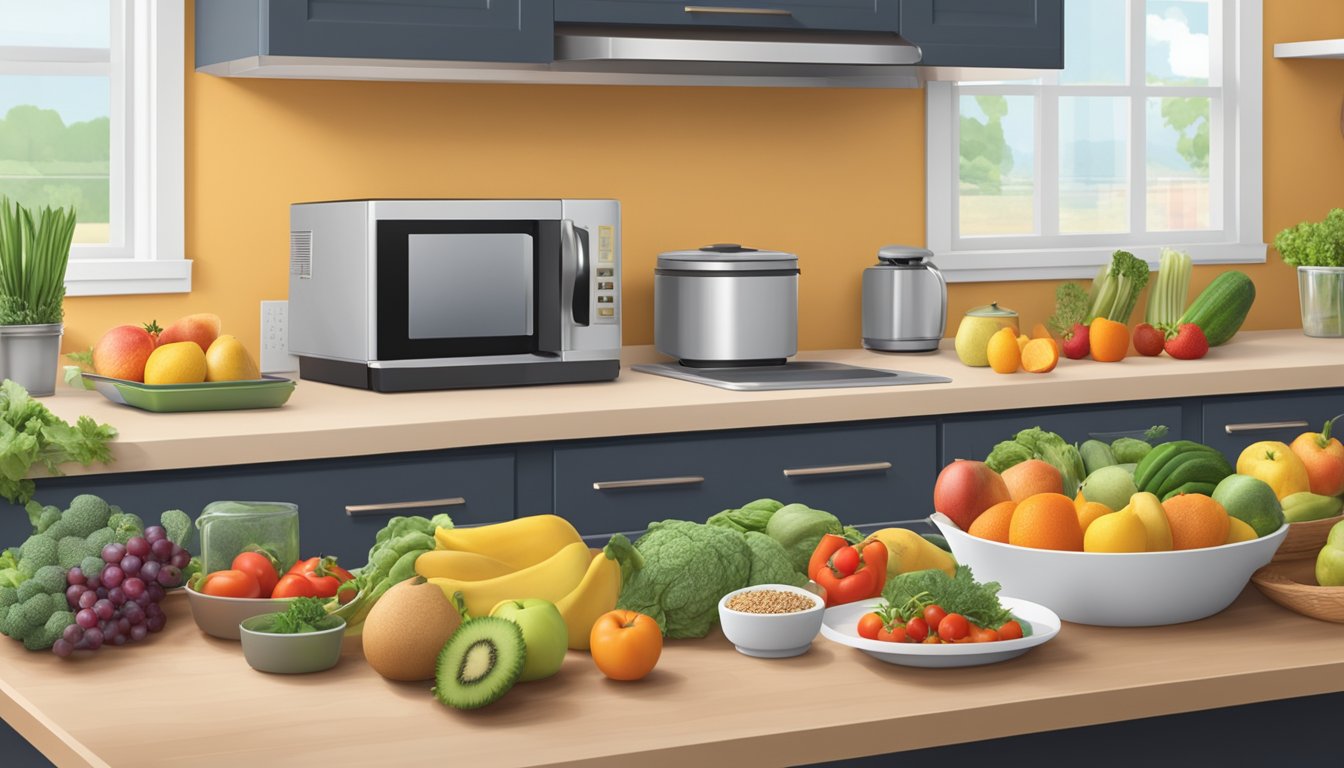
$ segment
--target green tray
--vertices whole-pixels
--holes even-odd
[[[93,382],[95,390],[111,401],[153,412],[212,411],[279,407],[287,401],[295,388],[295,381],[281,377],[265,376],[258,380],[162,385],[150,385],[83,372],[82,379]]]

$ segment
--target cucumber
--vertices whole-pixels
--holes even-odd
[[[1245,321],[1256,295],[1255,287],[1250,277],[1241,271],[1229,270],[1221,273],[1205,288],[1180,317],[1178,324],[1193,323],[1201,328],[1211,348],[1222,345],[1232,338]]]
[[[1086,441],[1078,448],[1085,467],[1086,474],[1090,475],[1096,470],[1103,467],[1116,465],[1117,462],[1108,444],[1101,441],[1091,439]]]
[[[1221,454],[1211,447],[1188,440],[1179,440],[1158,445],[1137,464],[1135,471],[1135,484],[1138,489],[1156,493],[1162,482],[1174,469],[1170,464],[1177,457],[1193,453],[1212,454],[1222,458]]]
[[[1181,463],[1153,492],[1161,498],[1186,484],[1195,482],[1216,484],[1232,473],[1232,469],[1222,458],[1192,453],[1194,458]]]

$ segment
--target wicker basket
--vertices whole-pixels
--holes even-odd
[[[1256,571],[1250,580],[1271,600],[1295,612],[1314,618],[1331,622],[1344,623],[1344,587],[1322,587],[1318,585],[1315,576],[1315,558],[1270,564]]]
[[[1344,514],[1329,518],[1290,524],[1287,536],[1273,557],[1271,563],[1309,559],[1314,563],[1316,556],[1325,543],[1330,530],[1334,525],[1344,519]]]

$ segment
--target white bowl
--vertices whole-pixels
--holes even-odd
[[[737,590],[724,596],[718,606],[720,622],[725,637],[744,655],[763,658],[782,658],[800,655],[806,652],[821,628],[825,602],[816,594],[801,588],[777,584],[761,584]],[[813,608],[787,614],[761,614],[736,611],[726,607],[728,601],[736,595],[754,591],[781,591],[800,595],[812,601]]]
[[[1028,624],[1031,634],[1018,639],[979,643],[935,644],[887,642],[860,637],[856,631],[859,618],[884,602],[879,598],[836,606],[826,610],[820,633],[829,640],[858,649],[884,662],[914,667],[935,668],[974,666],[994,663],[1014,658],[1052,639],[1061,630],[1060,618],[1046,607],[1025,600],[1000,596],[1000,603],[1022,623]]]
[[[239,624],[244,620],[261,614],[287,611],[291,598],[237,598],[206,595],[187,587],[186,591],[192,614],[199,628],[207,634],[221,639],[240,640]]]
[[[997,581],[1004,593],[1042,604],[1066,621],[1101,626],[1154,626],[1180,623],[1205,618],[1221,611],[1235,600],[1256,570],[1268,563],[1289,531],[1287,523],[1265,537],[1221,546],[1188,550],[1135,553],[1091,553],[1025,548],[970,536],[940,512],[930,518],[949,542],[955,560],[970,567],[978,582]]]

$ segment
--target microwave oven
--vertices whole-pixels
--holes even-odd
[[[612,380],[619,374],[621,286],[619,202],[611,200],[355,200],[297,203],[290,209],[289,348],[299,361],[300,378],[385,392]]]

